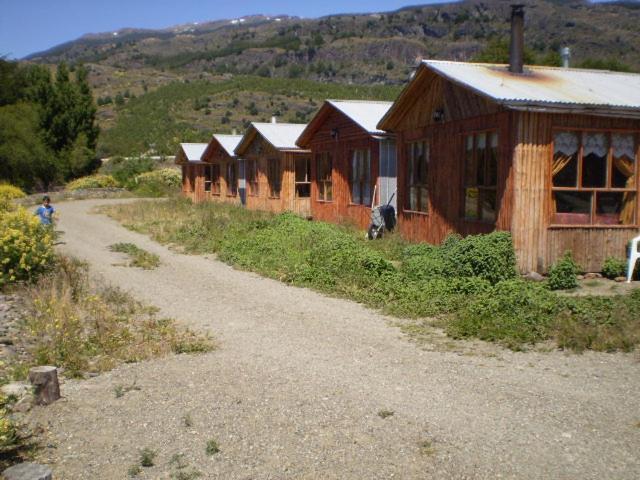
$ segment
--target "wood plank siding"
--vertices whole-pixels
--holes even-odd
[[[398,222],[400,231],[408,240],[440,243],[450,233],[468,234],[487,233],[497,229],[511,231],[520,270],[545,272],[566,250],[571,250],[578,263],[587,271],[600,271],[604,260],[609,256],[624,258],[626,243],[639,232],[640,196],[636,195],[636,223],[628,226],[616,225],[553,225],[552,169],[554,152],[554,134],[560,129],[580,129],[611,132],[618,129],[631,132],[640,140],[640,120],[579,114],[535,113],[507,109],[464,86],[453,82],[428,69],[420,69],[415,78],[405,90],[391,112],[380,124],[397,135],[398,151]],[[498,133],[497,212],[495,221],[486,222],[465,220],[464,201],[465,135],[486,131]],[[428,212],[415,212],[407,210],[409,146],[415,141],[425,141],[429,150],[428,173]],[[640,150],[636,154],[635,188],[640,189],[640,175],[637,170],[640,157]]]
[[[217,165],[217,169],[212,169],[213,174],[212,179],[214,185],[208,192],[204,192],[203,186],[203,200],[240,205],[240,198],[238,184],[239,173],[238,160],[236,156],[230,156],[222,146],[213,137],[202,159],[205,165],[203,167],[203,177],[204,175],[204,168],[210,168]],[[228,170],[230,168],[234,170],[234,175],[228,176]],[[216,188],[215,184],[219,184],[219,188]],[[231,177],[232,183],[227,180]]]
[[[251,142],[240,155],[245,163],[246,197],[246,208],[269,211],[277,213],[289,211],[305,217],[310,216],[310,199],[296,195],[295,180],[295,161],[304,161],[310,159],[310,153],[304,150],[294,151],[276,149],[257,133]],[[268,176],[270,163],[277,165],[277,173],[280,183],[280,190],[279,195],[273,195]],[[255,165],[256,179],[255,183],[250,181],[253,165]],[[257,183],[257,191],[254,187]]]
[[[365,230],[370,223],[371,209],[371,201],[361,204],[353,200],[351,192],[351,162],[354,150],[370,151],[370,179],[369,186],[371,194],[378,180],[380,153],[380,139],[370,134],[343,113],[335,109],[331,109],[310,139],[303,146],[310,149],[312,153],[311,172],[311,213],[314,220],[336,223],[348,223]],[[330,154],[332,162],[332,200],[325,200],[321,198],[318,181],[318,159],[324,154]]]

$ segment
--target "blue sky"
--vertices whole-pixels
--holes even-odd
[[[237,17],[253,14],[285,14],[306,17],[315,17],[337,13],[389,11],[408,5],[420,3],[437,3],[436,1],[386,0],[272,0],[268,1],[244,0],[88,0],[0,0],[0,54],[15,58],[21,58],[31,53],[47,49],[61,43],[77,38],[86,33],[107,32],[126,27],[161,28],[184,23]]]

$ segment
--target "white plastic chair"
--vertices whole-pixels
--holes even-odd
[[[640,253],[638,250],[638,246],[640,242],[640,236],[639,236],[632,239],[628,262],[627,273],[627,283],[630,283],[632,279],[636,263],[640,257]]]

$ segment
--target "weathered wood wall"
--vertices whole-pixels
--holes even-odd
[[[253,192],[248,182],[246,188],[246,207],[250,209],[264,210],[278,213],[286,211],[291,211],[299,215],[306,217],[310,215],[310,204],[308,198],[297,198],[295,192],[295,159],[309,157],[309,151],[281,151],[276,149],[259,135],[257,134],[242,157],[246,162],[257,161],[258,195]],[[280,167],[281,188],[279,198],[269,197],[269,186],[267,173],[268,161],[276,158],[280,160]]]
[[[220,179],[219,177],[220,189],[220,193],[218,194],[211,192],[204,192],[204,178],[202,179],[204,200],[209,200],[217,202],[236,204],[241,204],[238,192],[238,173],[237,158],[228,154],[221,145],[213,145],[206,151],[206,155],[202,159],[206,164],[219,165]],[[236,186],[235,193],[231,186],[227,184],[226,175],[226,169],[229,164],[235,165],[236,171]]]
[[[639,226],[550,226],[553,213],[551,167],[553,156],[553,132],[561,128],[611,131],[616,130],[640,131],[640,121],[582,115],[527,113],[514,113],[514,175],[515,190],[512,231],[521,269],[525,271],[529,270],[546,271],[566,250],[571,250],[575,259],[587,271],[600,271],[605,259],[610,256],[625,258],[627,241],[640,233]],[[637,195],[636,212],[640,212],[640,199]],[[640,175],[636,174],[636,184],[640,187]],[[640,159],[640,151],[635,157]]]
[[[361,229],[366,229],[370,223],[371,205],[352,204],[350,186],[349,182],[351,153],[357,149],[369,149],[371,153],[371,192],[377,181],[379,165],[379,141],[371,136],[345,115],[338,111],[334,111],[329,115],[310,141],[309,147],[313,154],[311,165],[311,212],[313,219],[335,223],[350,223]],[[332,181],[333,197],[331,201],[324,201],[319,199],[316,166],[316,156],[323,152],[330,152],[333,160],[332,171]],[[338,133],[337,138],[332,138],[331,133],[334,129]]]
[[[199,163],[189,162],[185,164],[181,164],[182,176],[182,195],[187,198],[189,198],[194,202],[204,201],[206,197],[204,190],[204,171],[203,164]]]

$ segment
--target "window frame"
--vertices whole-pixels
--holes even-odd
[[[552,138],[550,150],[548,185],[550,206],[549,211],[549,227],[554,228],[636,228],[640,225],[638,209],[638,196],[640,192],[639,179],[640,169],[638,165],[640,161],[640,130],[632,129],[563,127],[559,126],[552,129]],[[576,180],[576,187],[553,186],[553,165],[555,154],[556,135],[563,132],[574,133],[578,136],[579,145],[577,153]],[[583,187],[584,143],[584,134],[606,134],[607,142],[606,171],[605,187]],[[599,193],[632,193],[635,197],[634,218],[631,224],[618,224],[596,223],[598,216],[597,210]],[[611,187],[614,169],[612,136],[616,134],[625,135],[631,135],[634,140],[634,168],[635,184],[632,188],[620,187]],[[564,223],[554,222],[557,213],[554,208],[555,200],[555,192],[565,192],[588,193],[590,197],[589,223]]]
[[[357,148],[350,151],[349,160],[349,205],[360,205],[369,206],[372,202],[373,192],[371,150],[370,148]],[[364,153],[363,158],[362,156],[363,165],[368,166],[367,171],[364,176],[364,178],[360,177],[356,183],[353,169],[354,165],[355,157],[357,153]],[[356,200],[353,195],[355,183],[359,184],[360,198]],[[365,199],[363,193],[368,183],[368,188],[369,198]]]
[[[333,152],[326,150],[315,154],[315,179],[317,187],[317,197],[315,201],[327,203],[333,202]],[[320,167],[321,163],[328,163],[328,169],[326,164],[322,169]],[[325,174],[321,179],[320,172],[324,172]]]
[[[221,194],[220,170],[220,165],[216,163],[209,165],[211,172],[211,178],[212,178],[210,195],[217,196]]]
[[[311,163],[312,161],[311,156],[302,156],[294,159],[294,188],[295,198],[311,198]],[[305,181],[298,181],[298,164],[302,162],[306,163],[305,174]],[[301,186],[306,186],[309,193],[305,196],[301,196],[299,193],[299,187],[303,187]]]
[[[230,161],[226,163],[225,173],[226,195],[228,197],[233,197],[237,196],[238,186],[237,163],[234,161]]]
[[[255,197],[259,196],[259,184],[258,165],[258,161],[249,159],[250,160],[246,160],[245,168],[245,172],[246,180],[248,187],[248,196]]]
[[[269,199],[279,199],[281,195],[282,185],[282,181],[281,162],[279,157],[272,157],[267,159],[267,173],[268,195]]]
[[[462,220],[469,223],[494,224],[498,221],[499,207],[498,187],[500,176],[500,132],[498,128],[493,127],[479,130],[471,130],[461,133],[462,155],[463,156],[462,163],[461,209],[460,216]],[[487,179],[490,173],[489,164],[485,158],[482,175],[484,183],[481,185],[478,181],[479,168],[480,163],[478,154],[479,150],[477,146],[478,142],[478,136],[484,134],[485,136],[485,150],[491,150],[486,147],[490,145],[492,135],[496,134],[495,184],[487,184]],[[475,182],[467,184],[467,138],[473,136],[473,145],[472,149],[473,163],[476,167],[474,174]],[[495,200],[495,218],[491,219],[487,219],[483,218],[482,211],[483,199],[487,193],[493,193]],[[475,217],[467,216],[466,199],[467,189],[476,189],[478,194],[477,198],[476,213]]]
[[[403,182],[405,193],[402,205],[403,212],[422,215],[429,215],[431,207],[430,190],[430,174],[431,152],[431,143],[430,138],[426,137],[404,142],[405,164],[406,169]],[[425,157],[425,183],[411,183],[411,168],[413,145],[418,143],[422,143]],[[421,205],[422,202],[419,200],[418,210],[411,207],[411,188],[419,188],[420,194],[417,198],[422,199],[422,189],[426,190],[426,205]],[[424,206],[424,210],[420,209]]]

